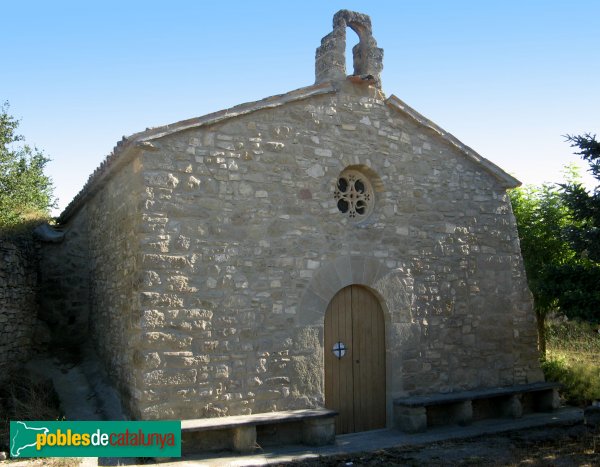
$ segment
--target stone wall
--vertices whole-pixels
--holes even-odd
[[[133,417],[144,419],[185,419],[323,406],[324,393],[324,316],[329,302],[343,288],[354,283],[365,287],[379,299],[385,318],[387,420],[390,425],[393,397],[541,381],[536,344],[536,329],[513,216],[506,190],[518,182],[394,97],[387,100],[380,90],[383,52],[373,39],[369,17],[342,9],[334,18],[334,31],[323,39],[316,55],[316,85],[201,117],[145,131],[123,139],[61,216],[66,240],[49,248],[43,259],[45,271],[63,271],[45,284],[45,315],[79,339],[87,333],[88,312],[91,338]],[[374,190],[369,193],[367,218],[341,204],[336,184],[345,170],[355,172]],[[345,34],[348,26],[359,35],[359,43],[353,50],[354,75],[345,79]],[[68,258],[65,269],[60,267],[61,258]]]
[[[37,259],[38,251],[37,246],[30,236],[19,239],[12,239],[0,238],[0,383],[6,378],[10,371],[17,368],[29,358],[34,344],[33,337],[36,323],[37,309],[36,297],[37,283]]]
[[[522,383],[543,379],[537,362],[536,331],[513,217],[503,181],[434,132],[392,106],[375,89],[346,83],[341,91],[290,103],[156,139],[142,157],[143,184],[141,204],[129,197],[130,209],[141,206],[140,247],[140,315],[132,296],[130,310],[107,306],[105,320],[124,320],[122,313],[129,313],[133,359],[119,357],[122,365],[134,368],[133,412],[140,418],[185,418],[218,416],[323,405],[323,318],[328,302],[339,289],[355,282],[369,287],[379,298],[386,313],[388,407],[393,396]],[[339,174],[349,166],[365,172],[377,191],[374,211],[366,223],[354,224],[339,211],[332,193]],[[130,251],[119,248],[119,255],[131,256]],[[121,300],[114,292],[104,300]],[[141,340],[134,338],[139,324]]]
[[[141,202],[139,165],[139,161],[135,160],[121,169],[85,206],[85,219],[89,234],[90,319],[91,338],[110,378],[121,393],[126,410],[131,410],[130,403],[131,393],[135,385],[135,363],[132,348],[139,346],[140,334],[140,319],[139,286],[140,278],[138,254],[141,244],[147,242],[139,233],[141,216],[139,212]]]
[[[89,337],[89,302],[90,286],[89,273],[88,230],[86,210],[82,209],[69,225],[60,229],[53,229],[52,239],[43,239],[40,260],[39,317],[47,326],[50,332],[50,343],[55,348],[76,348]]]

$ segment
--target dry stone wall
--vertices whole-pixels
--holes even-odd
[[[37,269],[38,251],[37,246],[31,237],[19,239],[12,239],[0,238],[0,382],[6,379],[11,370],[16,369],[30,357],[34,342],[33,338],[37,319],[37,304],[36,300],[37,282]]]
[[[89,338],[89,296],[90,292],[88,228],[86,211],[84,208],[72,221],[69,225],[62,229],[55,230],[56,239],[43,238],[40,260],[39,307],[39,319],[44,322],[49,331],[50,344],[55,348],[76,348]]]

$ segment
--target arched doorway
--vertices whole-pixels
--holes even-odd
[[[324,328],[325,362],[325,407],[339,411],[339,415],[336,419],[336,434],[342,434],[382,428],[386,426],[386,376],[385,353],[385,333],[383,311],[376,297],[366,288],[356,285],[351,285],[340,290],[329,303],[325,316]]]

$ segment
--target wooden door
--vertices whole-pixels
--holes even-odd
[[[325,407],[339,411],[339,415],[336,419],[336,433],[340,434],[370,430],[386,427],[385,337],[383,313],[377,298],[365,288],[353,285],[345,288],[338,292],[329,304],[325,316],[324,330],[325,360]]]

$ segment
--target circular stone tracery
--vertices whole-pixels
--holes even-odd
[[[359,171],[351,170],[347,170],[341,173],[337,181],[334,193],[334,197],[337,202],[337,206],[340,211],[348,216],[351,220],[358,221],[365,219],[372,212],[374,197],[372,187],[367,177]]]

